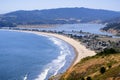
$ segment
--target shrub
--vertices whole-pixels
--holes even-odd
[[[96,55],[102,56],[100,55],[106,55],[113,54],[117,53],[115,49],[111,48],[110,49],[106,48],[101,52]]]
[[[84,77],[81,77],[80,80],[85,80]]]
[[[105,73],[106,69],[105,67],[101,67],[100,70],[101,75],[102,74]]]
[[[110,69],[112,66],[112,62],[111,62],[107,64],[108,68]]]
[[[91,77],[87,77],[86,80],[92,80]]]

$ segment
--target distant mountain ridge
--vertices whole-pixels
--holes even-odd
[[[0,22],[3,21],[12,22],[10,23],[19,24],[58,24],[73,23],[86,23],[91,22],[100,23],[107,20],[118,17],[120,17],[120,12],[110,11],[106,10],[94,9],[85,8],[81,7],[83,8],[62,8],[54,9],[38,10],[26,11],[22,10],[8,13],[1,16],[0,18]]]

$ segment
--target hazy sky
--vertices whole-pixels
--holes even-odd
[[[38,10],[45,9],[57,8],[68,7],[84,7],[89,8],[104,9],[118,11],[120,11],[120,0],[0,0],[0,14],[2,13],[11,12],[9,11],[24,10],[29,10],[40,9]]]

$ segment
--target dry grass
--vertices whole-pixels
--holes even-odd
[[[94,80],[120,80],[120,54],[109,54],[111,55],[103,56],[98,56],[90,57],[86,59],[81,60],[81,62],[80,62],[72,68],[70,72],[67,73],[67,77],[65,72],[65,75],[64,73],[61,79],[62,80],[82,80],[82,78],[87,78],[89,76]],[[104,66],[106,68],[106,72],[103,74],[100,73],[100,68]]]

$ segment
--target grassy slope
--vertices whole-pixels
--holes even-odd
[[[92,80],[120,80],[120,54],[110,54],[106,56],[101,55],[103,56],[99,56],[97,55],[92,57],[88,57],[83,59],[77,64],[74,66],[72,70],[68,73],[64,73],[61,78],[60,80],[86,80],[86,79],[88,76],[92,78]],[[107,68],[106,69],[105,73],[101,74],[100,72],[100,68],[103,67]]]

